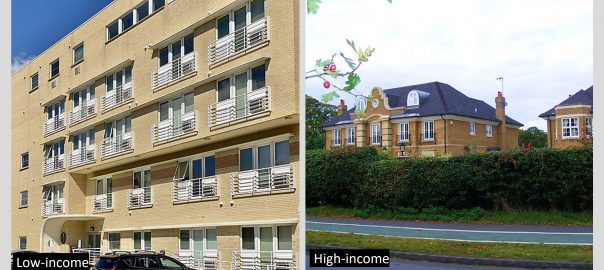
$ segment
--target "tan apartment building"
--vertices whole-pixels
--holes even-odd
[[[349,110],[342,100],[338,108],[338,115],[321,126],[325,131],[327,148],[372,146],[395,154],[399,157],[420,156],[433,156],[437,154],[457,155],[470,151],[493,151],[517,148],[518,144],[518,132],[522,124],[505,115],[506,100],[499,91],[495,99],[496,109],[483,101],[471,98],[447,84],[438,82],[427,83],[384,90],[378,87],[372,89],[369,101],[358,99],[354,108]]]
[[[12,75],[12,229],[11,248],[48,252],[88,252],[92,254],[118,250],[143,250],[162,251],[197,269],[234,269],[254,267],[291,268],[296,267],[299,237],[299,107],[300,7],[298,1],[264,0],[116,0]]]
[[[562,102],[539,116],[547,121],[547,142],[549,147],[558,148],[567,148],[576,146],[580,146],[593,141],[592,123],[593,113],[593,85],[585,90],[582,89],[572,95]]]

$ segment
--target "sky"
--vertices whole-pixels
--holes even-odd
[[[51,46],[95,14],[113,0],[12,0],[11,5],[11,51],[12,73]]]
[[[501,87],[501,82],[495,79],[501,75],[504,79],[503,88],[507,103],[506,114],[528,127],[536,126],[545,131],[546,121],[537,117],[581,89],[586,89],[593,84],[593,2],[588,0],[509,0],[419,1],[395,0],[390,4],[384,0],[323,0],[316,15],[308,15],[306,19],[306,71],[312,69],[316,60],[329,58],[333,53],[343,52],[351,56],[355,55],[344,40],[353,39],[358,47],[375,47],[376,51],[367,63],[363,64],[358,71],[362,81],[357,90],[367,95],[372,88],[378,86],[384,89],[437,81],[449,84],[469,97],[482,100],[495,107],[494,99]],[[307,95],[317,98],[325,92],[320,79],[307,79],[306,84]],[[342,97],[351,109],[355,98],[344,93]],[[330,103],[335,105],[340,102],[337,98]],[[346,64],[336,62],[339,67],[344,68]]]

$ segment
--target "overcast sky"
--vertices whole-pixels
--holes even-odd
[[[308,15],[306,21],[306,69],[312,68],[316,59],[330,57],[332,53],[342,51],[352,56],[352,51],[345,42],[346,38],[353,39],[359,47],[373,46],[377,51],[359,71],[362,81],[357,89],[367,95],[372,87],[390,88],[436,81],[447,83],[470,97],[483,100],[493,106],[496,94],[502,84],[495,79],[499,76],[504,76],[504,91],[508,104],[506,112],[509,116],[523,123],[525,127],[536,126],[544,130],[547,123],[538,116],[580,89],[585,89],[593,85],[593,2],[584,0],[563,0],[449,1],[419,1],[395,0],[389,5],[386,0],[323,0],[317,15]],[[307,94],[317,98],[325,91],[320,80],[310,79],[306,81]],[[344,95],[347,104],[351,107],[354,100],[352,96]]]

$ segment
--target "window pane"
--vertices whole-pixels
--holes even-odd
[[[210,157],[205,157],[204,161],[205,163],[205,173],[204,177],[214,176],[215,174],[215,156],[208,156]]]
[[[263,18],[264,16],[264,0],[254,0],[250,3],[251,15],[251,21],[252,23],[257,21]]]
[[[131,12],[129,13],[123,17],[122,18],[122,31],[125,31],[130,28],[133,24],[134,20],[133,16],[133,12]]]
[[[150,187],[151,185],[151,171],[149,170],[145,170],[144,172],[143,170],[144,183],[144,187]]]
[[[261,227],[260,230],[260,251],[272,251],[273,249],[273,237],[272,228],[270,227]]]
[[[141,172],[135,172],[133,175],[133,188],[135,189],[140,188],[142,187],[142,183]]]
[[[202,163],[201,159],[196,159],[198,160],[194,160],[191,162],[192,170],[192,179],[197,179],[202,178]]]
[[[89,93],[88,100],[93,100],[95,97],[95,86],[93,85],[89,87],[88,92]]]
[[[129,66],[125,68],[124,73],[124,85],[132,80],[132,66]]]
[[[74,135],[73,138],[73,150],[78,150],[80,145],[80,139],[79,135]]]
[[[265,65],[261,65],[261,66],[256,67],[251,70],[252,82],[252,90],[254,90],[265,87],[266,82],[265,81]]]
[[[185,113],[188,113],[193,111],[194,109],[194,93],[189,93],[184,96],[185,109]]]
[[[146,0],[146,2],[141,5],[141,6],[137,8],[137,17],[138,15],[137,21],[139,21],[148,16],[149,11],[148,6],[149,4]]]
[[[94,129],[91,129],[89,132],[88,136],[89,140],[89,144],[87,145],[94,145],[95,143],[95,136]]]
[[[216,245],[217,240],[216,233],[216,229],[207,229],[206,232],[206,245],[207,243],[206,249],[212,250],[216,250],[217,248],[217,243]]]
[[[242,228],[242,249],[245,250],[255,250],[254,237],[254,228],[250,227],[245,227],[247,228]]]
[[[285,140],[287,141],[283,141],[275,143],[275,164],[276,166],[288,164],[290,163],[289,140]]]
[[[152,6],[154,7],[153,11],[155,11],[160,8],[164,6],[165,4],[165,0],[153,0],[154,5]]]
[[[74,63],[76,63],[80,61],[84,58],[84,44],[82,44],[78,46],[74,49]]]
[[[53,77],[59,74],[59,61],[58,59],[56,60],[52,63],[51,64],[51,77]]]
[[[126,116],[125,119],[125,133],[130,133],[131,129],[131,118],[130,116]]]
[[[277,231],[278,229],[278,250],[292,250],[292,230],[291,226],[278,226]]]
[[[106,193],[112,193],[112,178],[107,178],[106,181]]]
[[[183,161],[185,162],[180,162],[178,163],[176,172],[175,179],[188,179],[188,161]]]
[[[100,179],[96,181],[96,195],[104,194],[103,185],[103,181],[104,180]]]
[[[140,250],[141,248],[141,241],[142,237],[141,232],[134,232],[133,241],[134,239],[134,249],[136,250]]]
[[[180,249],[183,250],[189,250],[190,248],[190,231],[188,230],[181,230],[180,233]]]
[[[113,78],[113,76],[110,76],[106,77],[106,86],[107,92],[108,92],[114,89]]]
[[[160,104],[160,113],[159,111],[160,117],[160,121],[163,121],[168,119],[169,117],[169,102],[165,102]]]
[[[185,55],[190,53],[194,51],[194,43],[193,34],[190,34],[184,38],[184,53]]]
[[[118,35],[118,23],[117,21],[107,27],[108,33],[108,39],[111,39]]]
[[[175,60],[180,58],[181,56],[181,43],[182,42],[178,41],[172,44],[172,60]]]
[[[229,15],[226,15],[221,18],[217,20],[217,38],[219,39],[228,35],[229,33]]]
[[[218,93],[218,102],[222,101],[227,100],[230,98],[230,79],[223,79],[225,80],[218,81],[217,89]]]
[[[166,48],[162,48],[159,52],[160,66],[162,66],[168,64],[168,56],[169,54],[168,47],[164,47]]]
[[[240,150],[240,171],[245,171],[254,169],[253,168],[253,161],[252,148],[246,148],[248,149],[244,149]]]
[[[77,92],[73,94],[73,101],[74,107],[78,107],[80,104],[80,94],[81,93]]]
[[[144,238],[145,250],[151,250],[151,232],[144,232],[143,235],[144,233]]]
[[[267,168],[271,166],[271,155],[270,146],[266,146],[258,147],[258,168]]]
[[[34,74],[31,78],[31,89],[34,89],[38,87],[38,73]]]

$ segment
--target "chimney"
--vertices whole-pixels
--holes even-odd
[[[337,115],[339,116],[343,114],[348,110],[343,99],[342,100],[341,98],[340,103],[337,108]]]
[[[506,127],[505,129],[506,123],[505,108],[506,104],[505,97],[504,98],[502,92],[499,91],[497,97],[495,98],[496,108],[496,116],[501,122],[499,129],[499,133],[498,137],[499,147],[501,150],[505,149],[506,145]]]

